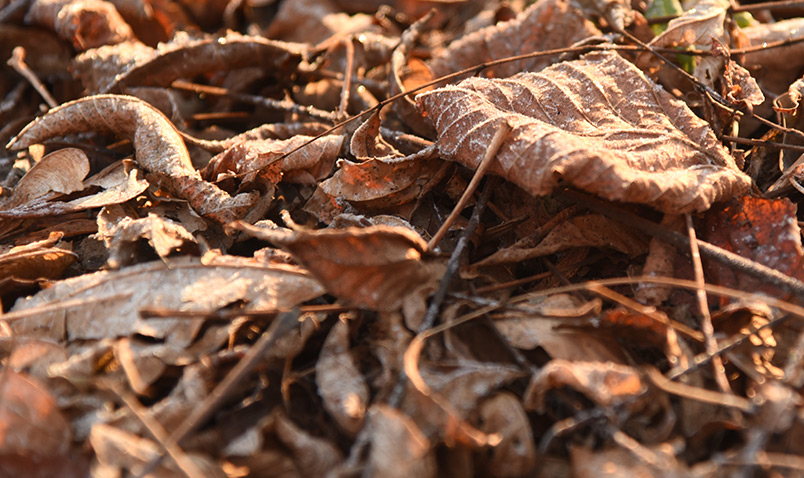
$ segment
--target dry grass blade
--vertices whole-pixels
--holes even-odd
[[[93,131],[117,135],[133,141],[136,162],[159,183],[175,196],[186,200],[199,214],[222,223],[229,222],[241,217],[253,204],[256,199],[252,194],[244,194],[233,197],[216,186],[203,180],[193,166],[185,145],[177,130],[163,114],[145,102],[134,97],[117,95],[96,95],[69,102],[53,109],[24,128],[6,147],[13,149],[21,149],[54,137]]]

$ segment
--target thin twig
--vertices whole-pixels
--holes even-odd
[[[705,347],[707,354],[712,356],[712,362],[715,379],[721,390],[725,393],[731,393],[731,389],[723,367],[722,359],[718,353],[718,345],[714,335],[714,328],[711,319],[707,296],[705,290],[705,282],[699,249],[695,231],[691,216],[688,212],[685,216],[688,235],[690,243],[690,254],[693,267],[695,281],[697,285],[696,296],[701,316],[700,327],[705,339]]]
[[[443,275],[438,290],[431,300],[421,324],[418,329],[418,334],[432,328],[441,306],[448,293],[454,276],[457,272],[463,252],[469,242],[470,238],[479,224],[480,218],[490,197],[496,178],[490,178],[474,207],[472,215],[465,229],[461,234],[448,262],[446,270]],[[388,404],[396,408],[402,400],[407,377],[403,368],[400,372],[395,385],[388,399]]]
[[[12,67],[15,71],[26,79],[46,102],[50,108],[56,108],[59,104],[47,90],[44,85],[33,70],[25,63],[25,48],[18,46],[13,49],[11,58],[7,60],[7,64]]]
[[[428,250],[434,250],[446,234],[449,229],[468,203],[492,162],[507,135],[511,132],[512,128],[506,121],[502,121],[499,125],[488,147],[484,156],[476,170],[470,182],[450,214],[435,234],[428,243]]]
[[[179,444],[192,433],[202,426],[223,403],[240,382],[248,376],[264,357],[265,353],[282,337],[297,326],[300,314],[298,308],[280,315],[275,319],[270,327],[251,348],[248,352],[215,388],[184,420],[171,435],[171,439]],[[141,478],[152,472],[164,456],[164,454],[158,454],[145,468],[140,474]]]
[[[189,478],[203,478],[206,476],[187,455],[165,429],[162,425],[147,413],[144,408],[131,393],[125,390],[118,384],[113,384],[112,389],[148,430],[151,434],[173,459],[182,472]]]
[[[354,46],[354,40],[352,36],[349,36],[344,42],[346,50],[346,64],[345,68],[344,79],[340,96],[340,101],[336,115],[337,120],[345,119],[348,115],[348,108],[350,96],[350,92],[352,83],[352,74],[354,70],[354,59],[355,55]]]
[[[804,146],[788,144],[777,143],[769,141],[737,137],[733,136],[723,135],[719,139],[734,143],[747,145],[775,150],[789,150],[804,153]]]

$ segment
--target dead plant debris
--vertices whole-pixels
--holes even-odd
[[[804,12],[797,2],[742,4],[725,0],[532,0],[443,2],[323,0],[0,0],[0,262],[0,477],[471,477],[757,477],[804,476],[804,291],[804,262],[798,206],[804,199],[802,107]]]

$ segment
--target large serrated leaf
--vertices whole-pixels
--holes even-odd
[[[562,181],[610,200],[643,203],[665,212],[676,213],[707,210],[711,204],[749,190],[750,178],[738,170],[733,159],[718,142],[707,123],[699,118],[681,101],[676,99],[650,80],[632,64],[610,51],[588,54],[579,60],[559,63],[538,73],[522,73],[506,80],[474,78],[417,96],[422,112],[432,118],[439,135],[437,145],[441,154],[473,169],[478,166],[499,124],[506,121],[514,128],[500,147],[491,170],[535,195],[547,195]]]

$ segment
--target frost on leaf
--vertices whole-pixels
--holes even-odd
[[[538,73],[522,73],[511,78],[494,80],[474,78],[417,96],[420,107],[433,121],[439,134],[437,145],[441,154],[473,169],[479,164],[499,124],[506,120],[514,129],[503,142],[490,171],[504,177],[534,195],[548,195],[561,181],[609,200],[647,204],[664,212],[676,213],[707,210],[714,202],[726,200],[749,189],[751,179],[738,170],[733,159],[719,143],[707,123],[695,116],[691,110],[644,76],[637,68],[613,52],[590,53],[579,60],[559,63]]]

